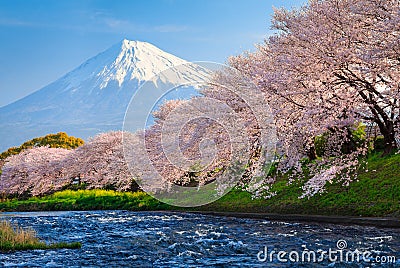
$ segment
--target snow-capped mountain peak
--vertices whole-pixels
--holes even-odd
[[[107,62],[111,62],[103,67],[101,71],[96,74],[98,81],[101,81],[100,88],[104,88],[112,81],[117,81],[119,88],[125,82],[131,80],[136,80],[139,82],[151,80],[154,76],[168,68],[186,63],[186,61],[163,51],[151,44],[146,42],[136,41],[132,41],[124,39],[124,40],[113,47],[110,50],[103,53],[105,57],[109,56],[113,57]]]
[[[95,80],[100,89],[106,88],[109,83],[114,82],[120,87],[126,81],[136,80],[138,85],[145,81],[150,81],[152,77],[169,68],[183,64],[188,62],[169,53],[165,52],[153,45],[147,42],[135,41],[125,39],[110,48],[87,61],[64,77],[69,86],[68,88],[64,88],[64,92],[70,90],[75,91],[84,80]]]
[[[140,86],[147,82],[152,82],[158,88],[191,81],[195,78],[209,73],[206,69],[163,51],[150,43],[138,41],[131,41],[125,39],[94,57],[86,61],[78,67],[54,82],[15,102],[0,108],[0,151],[19,144],[31,138],[57,132],[64,131],[71,135],[87,138],[97,133],[121,128],[124,114],[130,99]],[[168,69],[167,73],[159,74]]]

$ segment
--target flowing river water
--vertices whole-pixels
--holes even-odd
[[[70,211],[68,212],[43,212],[5,213],[1,216],[24,227],[31,227],[37,231],[39,237],[47,242],[78,241],[82,242],[82,249],[34,250],[0,253],[0,266],[39,267],[217,267],[400,267],[400,233],[398,229],[386,229],[382,228],[311,223],[296,223],[204,215],[185,213],[113,211]]]

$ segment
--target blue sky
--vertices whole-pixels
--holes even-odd
[[[54,81],[86,60],[98,54],[124,38],[149,42],[168,52],[190,61],[211,61],[223,63],[228,56],[239,54],[246,50],[254,50],[254,43],[260,43],[270,32],[270,20],[273,6],[299,7],[307,0],[262,0],[160,0],[156,1],[138,0],[95,0],[58,0],[0,0],[0,90],[1,94],[0,106],[3,106],[29,94]]]

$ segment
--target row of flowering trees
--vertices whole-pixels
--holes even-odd
[[[385,154],[397,149],[396,136],[399,132],[400,122],[399,112],[400,106],[400,67],[400,3],[396,0],[312,0],[302,9],[289,11],[284,9],[276,10],[272,21],[275,29],[280,31],[268,39],[253,53],[231,58],[231,65],[252,77],[254,82],[269,96],[269,103],[275,106],[277,121],[284,119],[285,126],[292,128],[289,132],[301,131],[307,145],[307,140],[324,131],[335,131],[359,121],[377,125],[385,141]],[[304,148],[311,150],[308,145]]]
[[[354,126],[361,122],[367,125],[376,125],[384,138],[384,155],[399,149],[395,139],[399,137],[400,119],[400,2],[396,0],[310,0],[307,5],[297,10],[276,9],[272,21],[273,27],[277,32],[258,47],[256,52],[230,58],[230,65],[249,77],[266,95],[274,116],[282,151],[278,171],[302,172],[302,159],[307,158],[314,161],[307,168],[312,178],[304,185],[304,196],[310,196],[324,190],[325,183],[339,177],[346,185],[351,179],[351,173],[357,168],[359,156],[366,153],[366,147],[357,147],[351,134]],[[329,138],[322,155],[318,156],[315,150],[315,137],[328,134]],[[223,79],[233,79],[228,76]]]
[[[79,177],[81,183],[84,183],[89,188],[100,188],[111,187],[121,191],[129,190],[132,186],[132,177],[126,166],[123,155],[122,146],[122,132],[109,132],[97,136],[84,145],[72,150],[62,148],[38,147],[27,149],[16,155],[13,155],[7,158],[0,178],[0,192],[7,194],[5,195],[27,196],[31,195],[35,196],[47,194],[57,191],[71,184],[74,178]]]

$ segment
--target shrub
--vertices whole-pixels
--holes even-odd
[[[32,148],[37,147],[49,146],[51,148],[55,148],[74,149],[84,144],[84,142],[82,139],[71,136],[69,136],[64,132],[60,132],[56,134],[51,134],[41,137],[35,138],[24,143],[18,147],[11,147],[6,151],[0,154],[0,160],[4,159],[12,155],[18,154],[23,150]]]
[[[51,244],[48,245],[37,237],[36,232],[32,229],[29,228],[25,230],[17,225],[12,225],[9,221],[3,220],[0,223],[0,251],[18,250],[39,249],[45,249],[68,248],[72,249],[75,248],[80,248],[82,244],[78,242],[68,243],[63,242]]]

